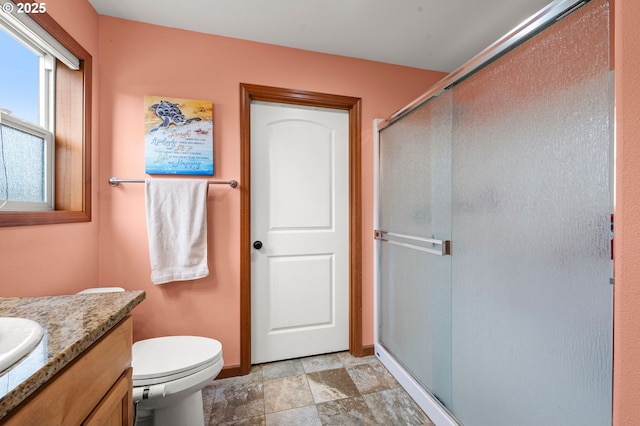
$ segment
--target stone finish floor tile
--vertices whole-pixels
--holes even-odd
[[[424,425],[435,426],[419,407],[403,389],[399,388],[369,394],[362,396],[380,424],[387,425]]]
[[[205,425],[209,424],[207,419],[210,419],[212,414],[215,397],[216,388],[213,384],[206,387],[202,390],[203,402],[203,409],[204,413]]]
[[[363,394],[381,391],[401,386],[380,362],[376,360],[376,362],[352,366],[347,368],[348,373],[356,385],[360,393]]]
[[[306,377],[303,373],[298,375],[269,380],[264,382],[264,409],[266,414],[310,405],[314,403],[313,397]]]
[[[344,367],[336,369],[308,373],[307,377],[309,384],[315,403],[319,403],[356,396],[358,395],[358,389]]]
[[[204,423],[215,424],[246,419],[259,416],[264,414],[264,404],[263,383],[260,381],[255,383],[232,384],[216,386],[213,398],[213,403],[207,402],[203,405],[211,404],[210,415],[209,421]]]
[[[212,422],[207,426],[266,426],[265,416],[260,416],[252,418],[239,420],[229,422],[219,423]]]
[[[377,421],[375,417],[364,400],[361,396],[331,401],[316,405],[320,419],[323,425],[339,425],[343,426],[370,425],[378,425]]]
[[[337,354],[325,354],[327,355],[322,355],[303,358],[301,360],[304,367],[304,371],[308,373],[339,368],[344,367],[340,359]]]
[[[352,357],[347,351],[335,354],[331,354],[277,362],[253,366],[249,375],[218,380],[203,389],[204,423],[209,426],[218,425],[273,425],[292,426],[337,425],[343,426],[360,425],[372,426],[421,425],[434,425],[374,355],[360,358]]]
[[[315,404],[298,408],[266,414],[266,426],[283,426],[287,425],[294,426],[322,426]]]
[[[263,380],[267,380],[284,377],[300,374],[304,374],[304,370],[302,362],[300,359],[290,360],[282,361],[266,364],[262,368],[263,376]]]
[[[375,362],[379,362],[377,358],[374,355],[362,357],[356,357],[352,356],[349,352],[341,352],[336,354],[344,366],[347,367]]]

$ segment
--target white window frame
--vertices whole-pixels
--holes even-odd
[[[7,126],[43,139],[44,147],[44,180],[45,198],[44,202],[31,202],[10,200],[5,200],[5,188],[0,188],[0,210],[11,211],[50,211],[55,209],[54,190],[54,146],[53,133],[44,128],[23,120],[17,119],[0,110],[0,126]],[[0,162],[0,173],[2,173],[5,165]]]

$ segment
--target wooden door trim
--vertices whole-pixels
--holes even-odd
[[[249,373],[251,368],[251,227],[250,184],[251,174],[250,151],[251,137],[250,105],[252,100],[347,110],[349,114],[349,243],[350,296],[349,307],[349,351],[354,356],[364,356],[362,340],[362,226],[361,161],[361,98],[240,83],[240,93],[241,185],[241,203],[240,258],[241,262],[240,281],[240,374],[244,375]]]

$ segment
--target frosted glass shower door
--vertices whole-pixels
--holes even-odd
[[[442,406],[446,408],[443,424],[461,423],[467,426],[610,425],[612,408],[612,337],[613,299],[610,219],[612,214],[613,162],[611,72],[609,62],[609,3],[605,0],[592,0],[502,55],[380,129],[380,171],[377,243],[377,343],[384,349],[377,356],[411,387],[427,394],[419,403],[427,411]],[[446,256],[437,240],[451,240],[451,255]]]
[[[379,246],[378,325],[378,341],[404,368],[423,387],[446,405],[451,400],[451,256],[445,254],[448,247],[444,241],[451,239],[451,93],[444,92],[380,133],[380,195],[378,239],[382,241]]]
[[[453,228],[452,411],[463,424],[483,426],[508,425],[611,425],[612,337],[612,265],[610,249],[611,180],[610,93],[608,3],[594,0],[453,88]]]

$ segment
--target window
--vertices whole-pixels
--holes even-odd
[[[24,211],[53,210],[53,194],[51,190],[53,181],[51,152],[53,151],[51,133],[30,123],[14,120],[9,117],[0,120],[0,210],[13,211]]]
[[[55,91],[53,78],[55,59],[52,55],[28,42],[19,40],[21,34],[14,34],[14,28],[3,28],[0,34],[0,79],[0,211],[25,211],[54,210],[53,187],[53,129],[51,117],[55,115],[52,99],[48,94]]]
[[[0,17],[0,226],[12,226],[87,221],[91,220],[90,154],[91,112],[91,56],[46,13],[16,14],[20,5],[35,4],[16,0],[0,0],[3,10]],[[13,13],[5,12],[12,9]]]

